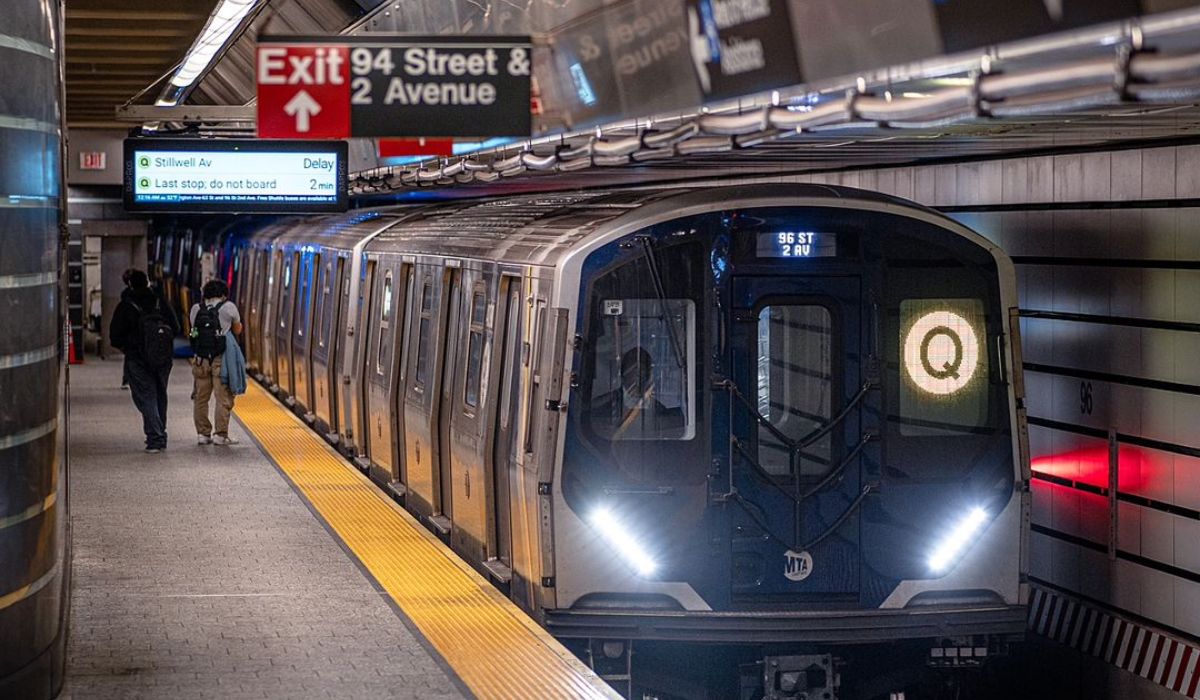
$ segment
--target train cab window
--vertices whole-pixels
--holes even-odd
[[[481,383],[485,324],[486,320],[486,299],[481,289],[477,289],[472,296],[470,315],[470,326],[468,342],[466,381],[464,391],[464,400],[467,406],[474,408],[478,406]]]
[[[427,386],[431,360],[429,344],[431,331],[433,298],[432,284],[428,279],[423,283],[418,330],[416,368],[415,383],[420,387]]]
[[[695,306],[691,299],[604,298],[599,300],[601,307],[600,325],[596,328],[594,367],[589,415],[591,430],[599,437],[613,441],[634,440],[687,440],[694,436],[694,384],[689,367],[694,366]]]
[[[827,422],[831,415],[833,339],[833,321],[828,307],[811,304],[776,304],[762,308],[758,314],[756,359],[757,373],[756,399],[758,411],[778,431],[792,440],[798,440]],[[766,472],[781,477],[793,477],[793,468],[788,449],[770,429],[759,425],[758,442],[758,463]],[[829,470],[831,449],[830,436],[826,435],[799,454],[795,470],[802,478],[820,477]]]

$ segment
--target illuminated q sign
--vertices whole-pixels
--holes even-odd
[[[904,343],[904,363],[910,379],[920,389],[934,395],[949,395],[958,391],[968,384],[978,369],[980,358],[978,336],[973,326],[960,315],[947,311],[933,311],[920,316],[908,331]]]

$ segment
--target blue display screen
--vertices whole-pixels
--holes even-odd
[[[836,233],[793,230],[777,230],[757,233],[756,256],[762,258],[812,258],[833,257],[837,256],[837,237]]]

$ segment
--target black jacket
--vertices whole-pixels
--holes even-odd
[[[114,312],[109,331],[110,343],[131,359],[142,360],[141,314],[150,312],[157,306],[160,312],[177,336],[180,329],[178,321],[169,306],[154,289],[137,290],[126,288],[122,293],[120,302]]]

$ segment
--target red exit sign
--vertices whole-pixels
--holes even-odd
[[[106,170],[106,152],[102,151],[81,151],[79,154],[79,168],[82,170],[101,171]]]
[[[296,45],[272,43],[258,46],[256,71],[258,88],[257,114],[258,136],[266,138],[345,138],[351,135],[349,55],[348,47],[336,45]]]

